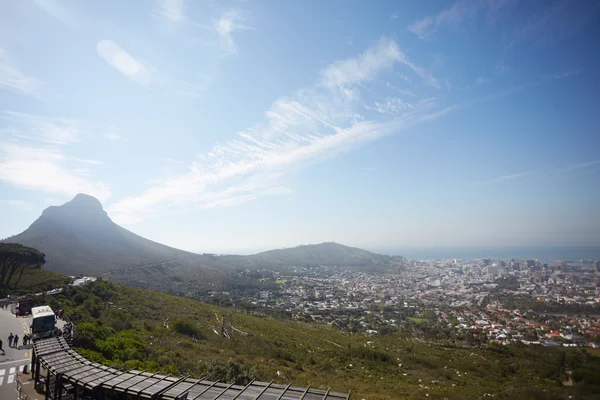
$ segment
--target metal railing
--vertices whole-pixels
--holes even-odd
[[[18,396],[17,398],[20,400],[31,400],[29,396],[24,392],[23,385],[21,382],[20,378],[20,374],[19,374],[16,381],[16,385]]]

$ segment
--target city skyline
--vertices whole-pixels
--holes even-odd
[[[567,1],[539,2],[496,1],[472,3],[466,1],[353,3],[351,8],[338,1],[324,4],[228,2],[217,5],[180,0],[149,3],[34,1],[0,3],[0,205],[3,209],[0,238],[23,232],[47,206],[63,204],[80,191],[99,198],[113,221],[149,239],[196,252],[247,252],[329,241],[370,249],[428,246],[600,245],[600,183],[599,83],[595,77],[600,61],[595,40],[599,32],[600,5],[591,0],[575,6]]]

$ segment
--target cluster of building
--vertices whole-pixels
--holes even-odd
[[[582,315],[570,315],[564,314],[559,316],[543,314],[504,307],[499,300],[493,300],[484,307],[468,307],[462,310],[453,309],[436,313],[439,320],[446,324],[446,328],[455,330],[462,334],[474,336],[484,340],[504,344],[512,342],[519,342],[527,344],[538,344],[546,346],[561,346],[573,347],[585,345],[596,348],[600,348],[600,321],[598,316]]]
[[[535,260],[494,261],[489,259],[471,261],[453,260],[406,261],[401,269],[384,273],[366,273],[339,267],[296,268],[291,277],[283,277],[276,273],[273,279],[281,283],[278,290],[263,290],[257,297],[244,299],[252,302],[257,308],[278,310],[288,313],[294,318],[330,324],[339,328],[371,334],[383,333],[395,330],[432,327],[450,332],[451,337],[476,338],[481,341],[537,343],[549,346],[558,344],[572,346],[587,345],[596,346],[600,339],[600,263],[588,260],[573,262],[556,261],[548,264]],[[542,310],[546,304],[549,310]]]

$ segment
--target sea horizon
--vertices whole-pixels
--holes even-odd
[[[494,260],[509,260],[514,258],[519,260],[536,259],[545,262],[556,260],[578,262],[581,260],[600,260],[600,246],[589,245],[569,246],[570,245],[552,246],[529,245],[511,246],[499,246],[426,246],[404,247],[370,250],[377,253],[398,256],[402,256],[409,259],[418,260],[449,259],[454,258],[468,260],[487,258]]]

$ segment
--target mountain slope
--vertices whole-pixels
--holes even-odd
[[[576,360],[581,371],[589,371],[592,382],[598,359],[578,349],[536,346],[500,346],[473,348],[451,345],[449,340],[442,345],[414,338],[410,331],[411,321],[399,321],[399,331],[383,335],[350,335],[328,325],[256,317],[189,299],[97,281],[91,284],[64,292],[63,308],[71,319],[82,318],[78,323],[79,332],[88,332],[79,336],[77,351],[91,359],[118,368],[136,369],[178,375],[182,374],[233,383],[238,375],[251,379],[318,388],[352,393],[351,399],[389,400],[406,399],[481,399],[491,393],[498,399],[566,399],[570,395],[575,398],[595,398],[588,393],[597,393],[598,386],[576,384],[570,387],[557,384],[555,377],[564,374],[565,358]],[[100,307],[93,316],[84,299],[100,301],[94,294],[100,292],[112,307]]]
[[[289,266],[308,266],[313,265],[350,267],[355,269],[368,270],[380,270],[389,267],[395,258],[374,253],[368,251],[331,242],[325,243],[310,245],[304,245],[292,248],[272,250],[249,256],[220,256],[218,259],[225,263],[229,263],[238,267],[262,267],[267,268]]]
[[[123,269],[145,264],[176,260],[178,264],[190,267],[199,267],[218,272],[229,268],[224,265],[201,255],[180,250],[148,240],[129,231],[114,223],[108,216],[97,199],[84,194],[78,194],[74,199],[61,206],[52,206],[46,209],[38,219],[25,231],[3,241],[18,243],[36,248],[46,254],[46,268],[52,271],[70,275],[96,275],[109,271]]]

